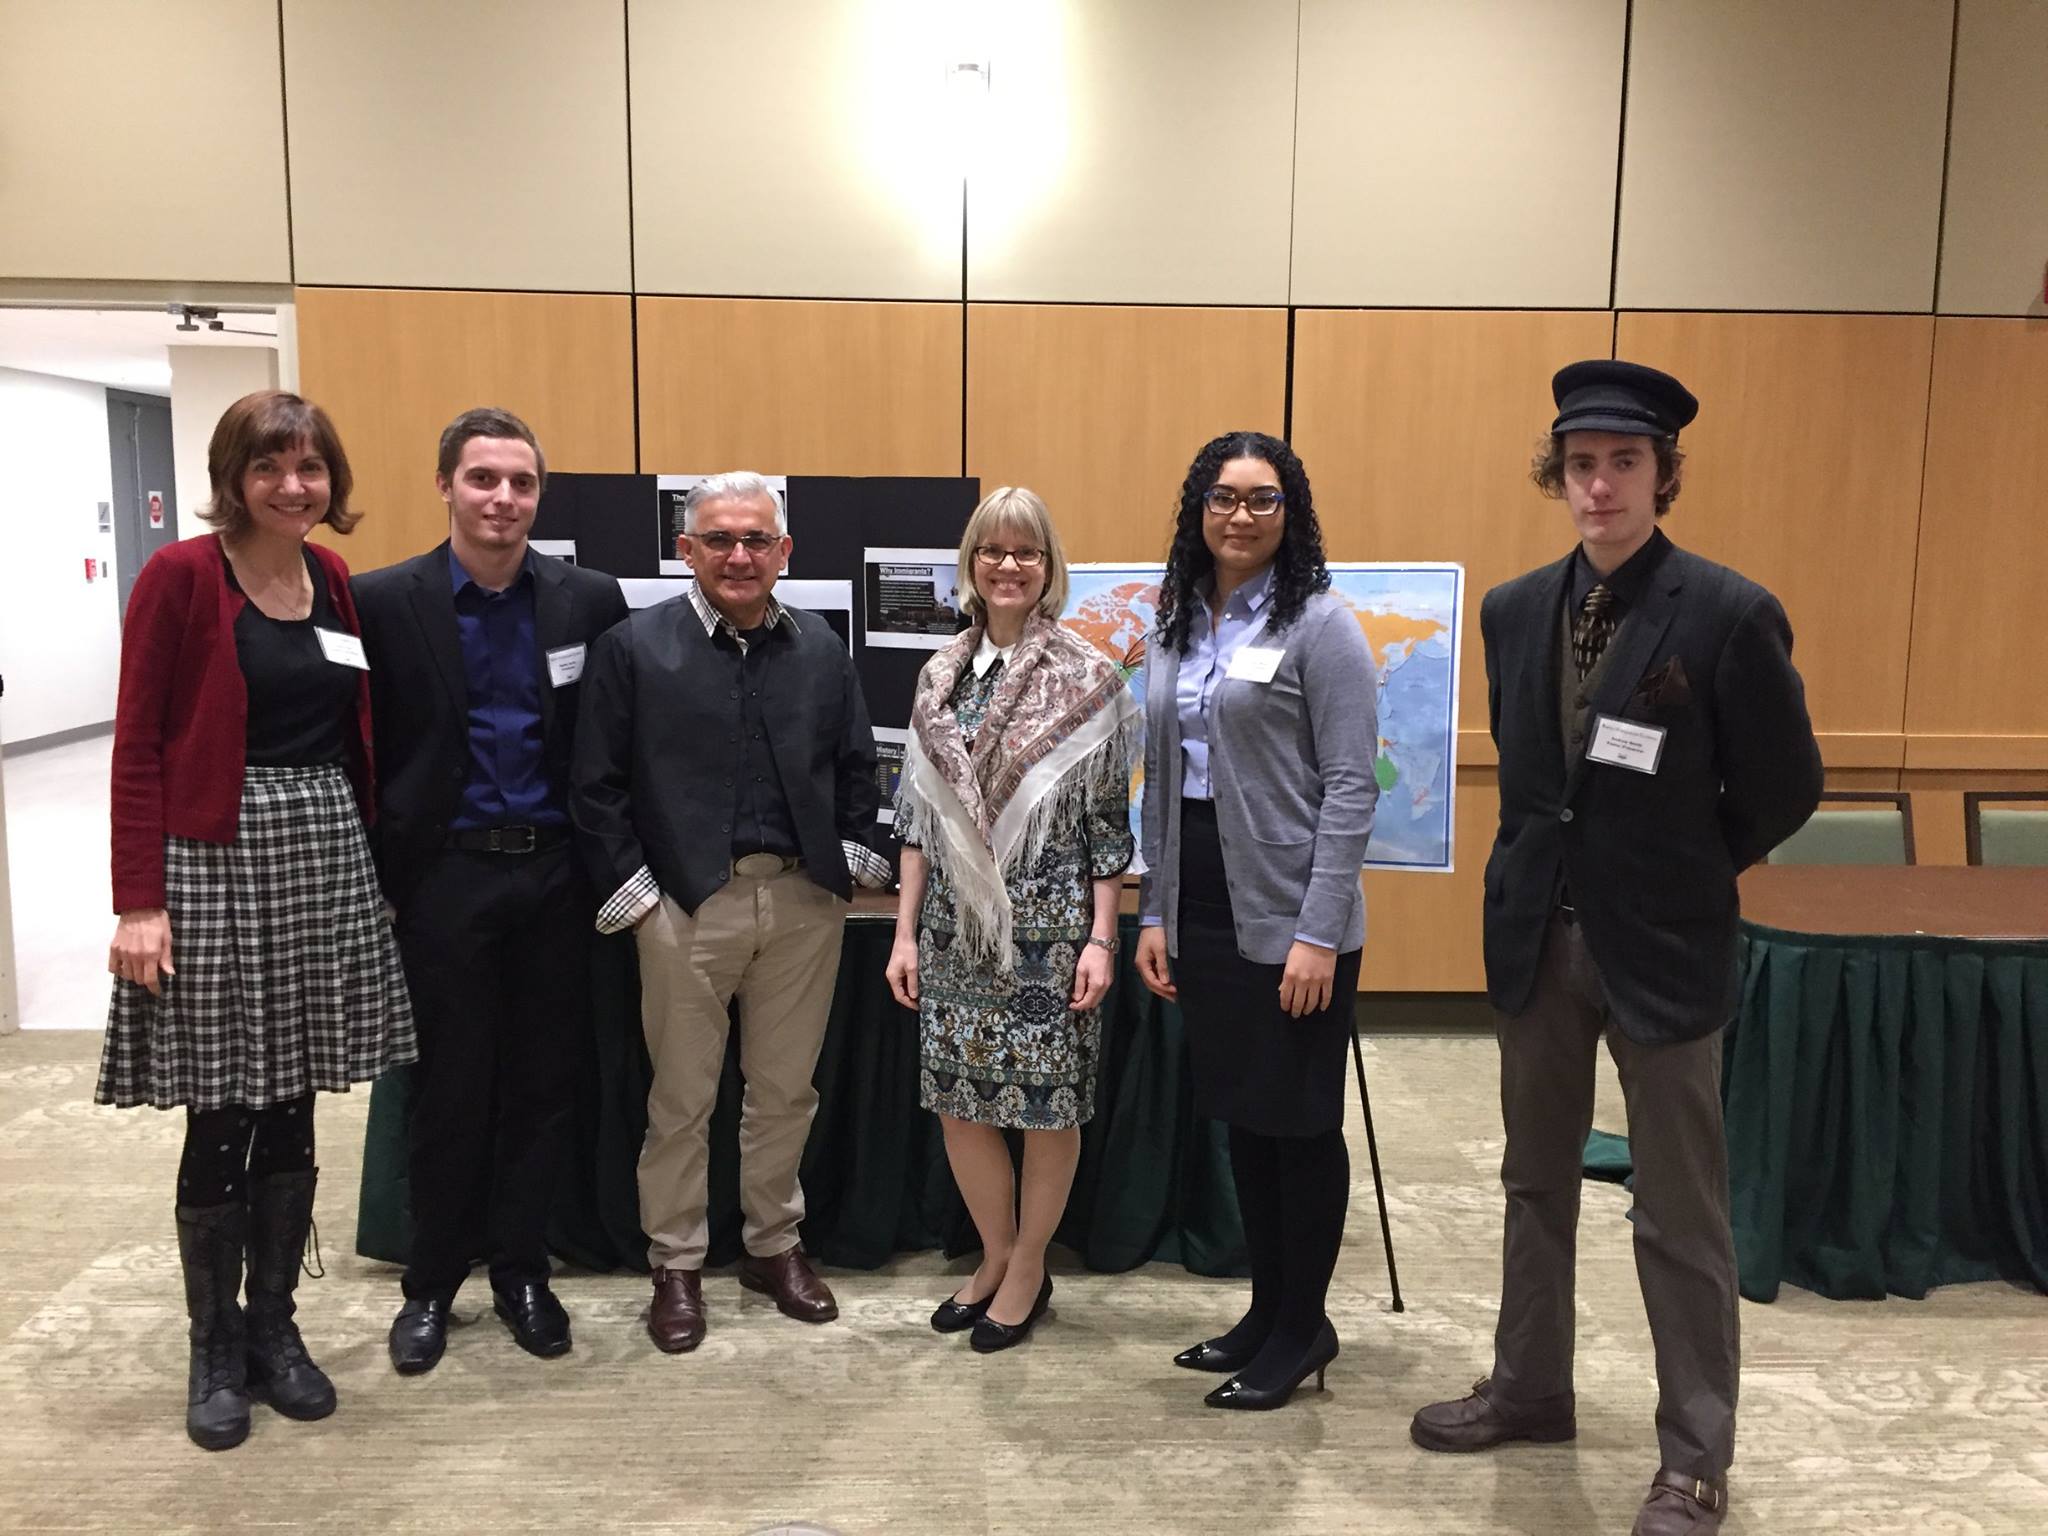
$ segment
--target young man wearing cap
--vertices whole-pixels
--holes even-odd
[[[1672,376],[1633,363],[1596,360],[1569,365],[1552,380],[1558,414],[1532,473],[1540,489],[1567,502],[1579,542],[1568,556],[1489,591],[1481,611],[1492,733],[1498,748],[1501,822],[1484,881],[1484,952],[1501,1053],[1506,1219],[1503,1286],[1492,1374],[1465,1397],[1423,1408],[1411,1424],[1414,1441],[1433,1451],[1478,1451],[1510,1440],[1561,1441],[1574,1437],[1573,1355],[1575,1246],[1584,1141],[1592,1121],[1596,1052],[1603,1032],[1624,1088],[1635,1170],[1633,1244],[1655,1350],[1661,1466],[1634,1523],[1635,1536],[1674,1536],[1717,1529],[1725,1511],[1738,1382],[1737,1289],[1720,1093],[1721,1033],[1737,1002],[1737,876],[1803,823],[1818,801],[1823,775],[1782,608],[1769,592],[1731,570],[1677,548],[1657,526],[1679,491],[1678,431],[1697,415],[1697,400]]]

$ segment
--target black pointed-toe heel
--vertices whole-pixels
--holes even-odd
[[[1007,1349],[1023,1342],[1048,1308],[1053,1289],[1052,1277],[1048,1274],[1027,1317],[1018,1324],[1005,1324],[984,1315],[973,1326],[969,1344],[974,1352],[986,1354]]]
[[[942,1302],[931,1316],[930,1325],[934,1330],[943,1334],[950,1334],[970,1329],[983,1318],[994,1293],[975,1303],[963,1303],[951,1297]]]
[[[1173,1364],[1182,1368],[1205,1372],[1227,1374],[1243,1369],[1254,1357],[1257,1350],[1250,1348],[1235,1351],[1219,1348],[1217,1340],[1205,1340],[1180,1352],[1173,1357]]]
[[[1222,1409],[1261,1411],[1276,1409],[1285,1405],[1310,1375],[1315,1377],[1317,1389],[1323,1391],[1327,1367],[1340,1351],[1333,1326],[1326,1321],[1307,1357],[1299,1363],[1291,1383],[1278,1388],[1264,1389],[1249,1386],[1236,1375],[1205,1396],[1206,1406]]]

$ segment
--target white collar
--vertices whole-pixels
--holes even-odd
[[[972,662],[972,667],[976,678],[985,677],[990,669],[999,661],[1006,662],[1015,647],[1014,641],[1011,646],[997,647],[985,633]]]

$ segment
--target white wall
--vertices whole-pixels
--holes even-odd
[[[267,346],[239,347],[173,345],[166,348],[171,366],[171,407],[179,533],[187,538],[210,531],[199,515],[211,495],[206,453],[214,427],[228,406],[250,392],[278,388],[278,351]]]
[[[97,532],[96,504],[112,497],[106,390],[99,385],[0,368],[0,672],[7,686],[0,702],[0,741],[8,743],[112,721],[118,681],[119,621],[113,534]],[[86,582],[83,562],[88,555],[107,562],[108,578]]]

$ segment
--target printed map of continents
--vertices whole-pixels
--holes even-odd
[[[1374,767],[1381,791],[1367,866],[1394,869],[1447,870],[1453,862],[1454,780],[1459,619],[1463,572],[1457,565],[1332,564],[1332,587],[1351,605],[1378,668],[1379,755]],[[1160,567],[1079,565],[1071,567],[1070,595],[1063,621],[1125,670],[1142,708],[1145,653],[1155,616]],[[1136,829],[1142,772],[1134,773],[1132,819]]]

